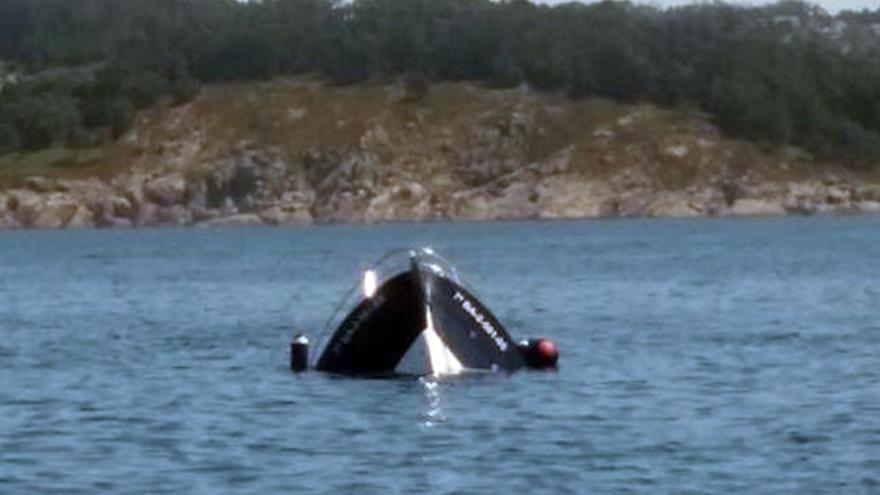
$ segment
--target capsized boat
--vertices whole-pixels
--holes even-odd
[[[559,354],[554,343],[544,339],[515,342],[499,321],[465,286],[456,270],[444,259],[429,248],[392,250],[364,272],[361,280],[337,308],[317,345],[316,359],[310,365],[317,370],[348,375],[446,375],[470,372],[511,372],[524,367],[541,368],[554,368]],[[292,346],[291,365],[295,370],[305,370],[304,337]],[[352,307],[347,313],[342,310],[346,307]]]

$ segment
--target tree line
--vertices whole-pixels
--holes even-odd
[[[788,1],[765,7],[744,7],[715,3],[663,9],[624,2],[546,6],[520,0],[356,0],[348,2],[333,0],[2,0],[0,8],[0,152],[35,150],[55,145],[90,146],[119,136],[130,124],[136,111],[166,97],[181,103],[195,96],[201,84],[219,81],[264,79],[282,75],[320,73],[332,84],[352,84],[390,77],[415,76],[428,81],[474,81],[501,88],[525,84],[540,90],[564,92],[573,98],[600,96],[621,101],[692,107],[708,114],[726,133],[764,143],[798,145],[821,157],[875,164],[880,157],[880,55],[877,40],[858,19],[876,19],[880,12],[846,13],[847,29],[834,33],[827,28],[834,19],[810,4]]]

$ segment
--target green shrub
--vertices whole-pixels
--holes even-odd
[[[872,36],[845,38],[849,51],[804,21],[802,28],[779,29],[772,20],[782,14],[811,19],[819,14],[808,4],[787,1],[762,7],[748,7],[711,3],[663,9],[626,2],[605,1],[587,5],[571,2],[556,6],[536,5],[524,0],[270,0],[247,3],[229,0],[1,0],[0,5],[0,55],[30,72],[23,82],[3,90],[0,108],[15,114],[2,120],[18,134],[17,141],[7,129],[6,148],[47,146],[60,140],[90,141],[107,132],[118,137],[138,110],[168,97],[177,105],[196,97],[199,82],[262,79],[282,74],[320,73],[336,85],[422,74],[425,86],[439,80],[477,80],[499,88],[524,84],[577,98],[598,96],[627,101],[694,105],[711,114],[724,132],[766,143],[796,144],[824,157],[874,159],[880,124],[880,43]],[[880,12],[841,13],[854,31],[867,31]],[[47,115],[53,105],[60,115]]]
[[[21,148],[21,140],[18,131],[15,127],[7,123],[0,123],[0,154],[16,151]]]

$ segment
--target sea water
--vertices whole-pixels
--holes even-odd
[[[662,220],[432,224],[264,229],[0,232],[0,494],[437,493],[680,493],[685,494],[880,493],[880,219],[855,217],[748,220]],[[341,378],[315,372],[294,375],[288,371],[288,343],[297,328],[317,337],[336,305],[368,263],[392,247],[429,244],[454,263],[474,290],[515,337],[540,336],[555,339],[562,350],[558,371],[439,380],[406,378],[382,380]]]

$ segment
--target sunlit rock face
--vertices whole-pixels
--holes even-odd
[[[759,216],[793,214],[872,212],[880,211],[880,179],[863,170],[857,174],[838,164],[820,162],[794,147],[768,150],[724,137],[704,116],[643,105],[625,105],[599,99],[575,101],[525,90],[492,90],[466,84],[440,84],[426,88],[416,97],[400,97],[398,87],[376,84],[339,88],[304,80],[280,80],[271,82],[210,87],[188,104],[143,111],[132,131],[95,152],[95,164],[50,176],[25,176],[0,186],[0,228],[122,228],[143,226],[234,225],[304,225],[309,223],[629,217]]]

